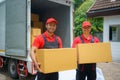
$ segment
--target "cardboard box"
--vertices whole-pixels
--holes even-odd
[[[31,46],[32,46],[34,39],[38,36],[31,36]]]
[[[31,26],[34,28],[41,28],[43,25],[43,23],[38,21],[31,21]]]
[[[40,66],[43,72],[45,73],[49,73],[61,71],[66,70],[72,69],[76,69],[77,67],[77,59],[76,48],[61,48],[57,49],[38,49],[36,52],[36,56],[38,63],[41,63],[41,66]]]
[[[41,22],[35,21],[31,21],[31,27],[34,28],[40,28],[42,33],[43,33],[43,23]]]
[[[112,60],[111,52],[110,43],[91,43],[87,44],[79,44],[77,45],[78,59],[78,63],[80,64],[91,63],[106,62],[111,62]]]
[[[32,13],[31,16],[31,21],[39,21],[39,15]]]
[[[41,29],[37,28],[31,28],[31,47],[32,45],[34,40],[37,36],[41,34]]]
[[[41,34],[41,29],[39,28],[31,28],[31,35],[33,36],[37,36]]]
[[[36,22],[38,21],[34,22],[36,21],[33,22],[33,27],[36,27],[41,28],[43,26],[42,22]]]

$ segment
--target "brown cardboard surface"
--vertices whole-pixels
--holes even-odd
[[[33,23],[33,27],[41,28],[43,25],[43,23],[42,22],[34,21]]]
[[[112,61],[111,50],[110,43],[109,42],[107,43],[94,43],[82,44],[78,44],[77,46],[78,60],[79,65],[80,64],[91,63],[106,62],[111,62]]]
[[[42,33],[43,33],[43,27],[44,27],[42,22],[35,21],[31,21],[31,27],[34,28],[40,28]]]
[[[76,48],[61,48],[59,49],[37,49],[36,52],[36,56],[38,63],[41,63],[41,68],[44,73],[48,73],[62,71],[64,70],[75,69],[77,68],[77,59]]]
[[[41,29],[37,28],[31,28],[31,47],[34,40],[37,36],[41,34]]]
[[[31,21],[39,21],[39,15],[32,13],[31,16]]]
[[[31,36],[31,44],[32,46],[34,39],[37,37],[35,36]]]
[[[41,29],[39,28],[32,28],[31,31],[31,35],[34,36],[39,36],[37,35],[41,34]]]

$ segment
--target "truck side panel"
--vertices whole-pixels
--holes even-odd
[[[5,50],[5,1],[1,1],[3,2],[0,2],[0,50]]]
[[[5,45],[6,49],[6,55],[13,56],[26,57],[27,54],[26,53],[27,49],[26,51],[27,47],[26,49],[27,45],[27,17],[26,19],[27,12],[27,8],[26,6],[27,0],[16,0],[10,1],[12,0],[6,0],[6,47]]]

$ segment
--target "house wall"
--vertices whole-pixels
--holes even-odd
[[[120,25],[120,15],[116,15],[114,16],[104,16],[104,23],[103,36],[103,42],[111,42],[111,49],[113,61],[120,61],[120,42],[115,42],[114,40],[114,42],[109,40],[109,35],[110,37],[109,32],[109,30],[111,25]],[[120,31],[117,31],[117,35],[119,35],[120,37]],[[119,30],[120,30],[120,29],[119,28]]]

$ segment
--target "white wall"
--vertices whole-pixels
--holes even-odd
[[[109,42],[109,29],[110,25],[120,25],[120,15],[116,15],[114,16],[104,16],[104,25],[103,38],[104,43],[105,42]],[[120,42],[111,42],[111,48],[113,61],[120,61]],[[119,33],[119,35],[120,35],[120,34]]]

